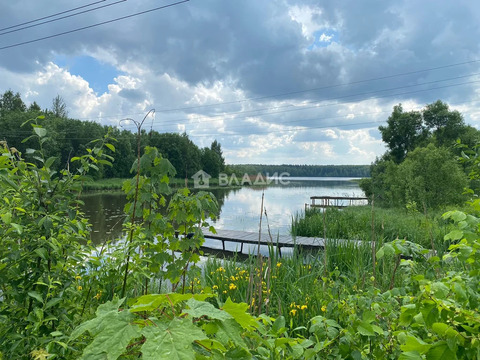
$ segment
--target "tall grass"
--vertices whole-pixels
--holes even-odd
[[[425,214],[416,211],[410,212],[394,209],[374,208],[374,222],[372,228],[372,210],[370,206],[356,206],[340,210],[332,208],[327,209],[325,213],[316,209],[307,209],[305,213],[298,214],[292,219],[291,233],[296,236],[324,237],[324,233],[328,239],[340,239],[371,240],[372,236],[385,242],[394,240],[398,238],[417,243],[425,247],[431,248],[433,242],[436,250],[442,252],[446,249],[443,239],[445,234],[449,232],[450,227],[441,217],[444,211],[437,211]]]
[[[402,266],[396,268],[394,256],[386,257],[375,263],[376,278],[373,278],[372,250],[370,242],[327,240],[326,251],[307,252],[295,247],[292,256],[281,258],[274,248],[270,251],[270,257],[261,259],[260,266],[256,256],[251,255],[244,261],[214,257],[208,259],[205,264],[203,279],[204,284],[218,294],[219,299],[222,303],[229,297],[234,301],[247,303],[253,314],[265,313],[271,316],[284,315],[291,328],[303,325],[313,316],[327,314],[330,304],[368,289],[374,281],[379,292],[389,290],[394,285],[402,285],[407,274],[413,272],[424,274],[429,267],[426,259],[421,260],[410,266],[414,262],[402,261]],[[382,245],[378,242],[377,249]]]
[[[421,254],[412,261],[400,254],[391,254],[378,260],[372,254],[372,239],[375,239],[375,251],[381,248],[384,243],[400,238],[419,244],[429,250],[433,245],[440,256],[448,246],[442,239],[449,230],[449,226],[441,219],[441,211],[426,215],[418,212],[409,213],[391,209],[375,209],[365,206],[341,210],[329,209],[324,213],[316,210],[311,210],[302,215],[297,215],[292,224],[292,235],[305,236],[326,237],[324,250],[308,252],[296,247],[291,256],[281,258],[275,247],[271,246],[269,257],[259,260],[252,254],[245,261],[221,259],[217,257],[208,259],[205,265],[203,279],[204,284],[218,294],[220,302],[225,301],[229,297],[233,300],[249,304],[250,311],[257,314],[262,312],[274,316],[284,315],[291,327],[300,326],[314,316],[328,313],[329,305],[368,289],[374,284],[375,288],[382,292],[398,286],[404,286],[405,278],[413,273],[425,274],[433,270],[426,255]]]

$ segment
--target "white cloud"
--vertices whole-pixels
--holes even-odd
[[[469,123],[478,127],[480,119],[475,107],[480,100],[478,84],[473,83],[455,87],[413,86],[424,82],[477,72],[478,63],[415,73],[419,69],[433,68],[480,58],[479,36],[480,6],[474,2],[419,2],[411,0],[372,2],[327,2],[290,0],[281,2],[205,0],[201,3],[192,2],[152,14],[0,52],[0,92],[10,89],[20,92],[27,103],[35,101],[43,108],[49,108],[53,99],[58,93],[65,99],[70,116],[115,125],[123,118],[141,119],[153,107],[157,111],[155,120],[148,124],[158,131],[186,131],[199,146],[208,146],[215,139],[220,140],[228,162],[299,163],[368,163],[384,151],[377,128],[390,114],[393,106],[401,102],[405,110],[416,109],[438,99],[449,102],[462,112]],[[120,74],[103,86],[109,90],[98,96],[82,75],[74,75],[54,61],[60,56],[90,56],[117,69]],[[47,5],[25,0],[0,2],[0,23],[7,25],[65,9],[65,2],[54,0]],[[78,17],[69,24],[59,22],[37,29],[49,34],[154,7],[156,0],[143,0],[112,7],[106,12],[93,12],[90,17]],[[36,37],[38,32],[24,32],[1,39],[0,47]],[[412,73],[407,76],[391,76],[402,73]],[[387,93],[386,88],[398,88]]]
[[[328,35],[324,33],[322,33],[319,37],[319,41],[322,42],[328,42],[326,43],[330,42],[333,37],[333,35]]]

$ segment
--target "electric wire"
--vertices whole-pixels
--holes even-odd
[[[358,99],[343,103],[324,104],[325,106],[342,105],[350,103],[356,103],[371,100],[402,95],[408,95],[421,92],[425,92],[440,89],[480,82],[478,79],[477,81],[467,82],[436,87],[435,88],[423,89],[412,91],[366,98],[367,99]],[[283,122],[269,123],[264,120],[263,124],[288,126],[293,123],[304,122],[319,120],[333,119],[346,117],[353,114],[342,116],[338,116],[323,118],[300,119],[292,120],[288,120]],[[183,124],[178,122],[184,120],[189,121],[188,117],[183,119],[178,119],[171,123],[166,122],[162,122],[163,125],[169,125],[173,126],[184,125],[190,125],[203,124],[209,122],[216,122],[224,119],[211,120],[213,119],[197,122],[191,122],[187,124]],[[301,108],[299,109],[291,109],[270,113],[257,115],[257,116],[276,115],[293,111],[306,110]],[[462,102],[450,105],[455,106],[463,104],[478,102],[476,99],[472,101]],[[237,116],[230,120],[235,120],[252,117],[251,115],[247,115],[243,116]],[[229,127],[229,129],[244,128],[246,125],[234,125]],[[133,129],[133,125],[127,125],[122,125],[122,129],[130,130]],[[389,112],[392,110],[390,110],[380,112],[368,113],[370,115]],[[212,136],[219,133],[213,133],[211,134],[202,134],[202,136]],[[26,134],[31,132],[29,131],[21,131]],[[154,120],[152,117],[152,129]],[[351,126],[355,124],[347,124]],[[324,107],[323,105],[318,107]],[[365,114],[361,114],[363,117]]]
[[[288,113],[298,111],[313,109],[323,108],[331,106],[343,105],[348,104],[362,102],[366,101],[391,97],[408,95],[418,93],[447,88],[476,83],[480,83],[479,79],[474,81],[466,82],[435,87],[427,89],[423,89],[405,92],[378,96],[374,96],[363,99],[358,99],[340,103],[336,103],[322,104],[314,106],[297,108],[279,111],[260,114],[256,114],[257,117],[269,116]],[[171,120],[172,122],[157,120],[166,125],[180,125],[182,120],[189,121],[188,125],[202,124],[210,122],[217,122],[230,115],[230,113],[227,113],[213,116],[215,118],[221,117],[221,119],[211,119],[211,117],[206,117],[206,121],[190,122],[191,119],[187,118]],[[235,120],[244,118],[255,117],[252,115],[247,115],[241,116],[242,112],[231,120]],[[243,125],[239,125],[241,128]],[[358,94],[357,96],[362,95]]]
[[[128,0],[120,0],[113,3],[108,4],[85,10],[72,14],[49,20],[26,26],[20,28],[7,31],[3,32],[0,32],[0,36],[15,32],[16,32],[27,29],[46,24],[73,17],[79,15],[97,10],[115,5],[116,5],[120,3],[126,2]]]
[[[15,43],[7,46],[0,47],[0,51],[20,46],[37,42],[61,36],[85,30],[115,22],[156,11],[176,6],[190,1],[191,0],[182,0],[176,2],[154,8],[116,18],[98,23],[82,27],[51,35],[35,39],[22,42]]]
[[[262,132],[258,132],[246,134],[232,133],[215,133],[207,134],[203,133],[201,134],[189,133],[188,136],[192,138],[217,136],[217,138],[235,136],[254,136],[267,135],[277,133],[287,133],[321,129],[349,127],[380,124],[386,123],[386,120],[378,120],[376,121],[354,122],[343,124],[310,126],[299,126],[292,128],[269,130]],[[347,119],[353,115],[355,119],[373,115],[379,115],[385,113],[391,113],[391,109],[387,110],[383,110],[374,112],[357,114],[350,114],[309,119],[295,120],[298,121],[319,121],[339,119],[343,118]],[[31,131],[22,131],[22,135],[20,131],[16,131],[15,134],[8,135],[2,134],[11,138],[20,138],[25,137],[25,133],[31,133]],[[60,138],[63,140],[91,140],[91,137],[74,137],[69,136]],[[474,101],[462,102],[450,104],[452,106],[456,106],[475,102],[479,102],[476,100]],[[424,108],[423,106],[404,110],[406,112],[415,111],[419,111]],[[471,114],[471,112],[462,112],[462,114]]]
[[[78,7],[60,12],[46,16],[39,18],[14,25],[3,28],[0,29],[0,31],[2,31],[29,24],[46,19],[60,15],[77,10],[91,6],[95,5],[99,3],[107,1],[108,0],[101,0],[95,2]]]

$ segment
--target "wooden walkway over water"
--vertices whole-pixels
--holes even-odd
[[[353,206],[364,205],[368,204],[368,197],[357,197],[335,196],[310,196],[311,204],[305,204],[305,210],[309,205],[311,209],[312,208],[329,208],[327,207],[343,208],[349,206]]]
[[[325,248],[325,241],[323,238],[305,237],[299,236],[295,237],[290,235],[278,235],[272,236],[273,242],[268,234],[262,232],[260,239],[260,245],[273,246],[277,246],[280,256],[281,254],[281,248],[288,247],[292,248],[296,246],[308,250],[321,250]],[[225,246],[226,241],[240,244],[240,248],[239,252],[243,253],[244,244],[253,245],[259,245],[259,236],[258,232],[251,232],[232,230],[216,229],[216,235],[207,229],[202,229],[205,238],[218,240],[222,242],[222,247],[223,251],[228,251]],[[338,242],[355,242],[357,245],[364,242],[357,240],[335,240]],[[204,244],[203,247],[209,247]]]

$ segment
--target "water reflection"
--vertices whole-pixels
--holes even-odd
[[[289,185],[273,184],[267,187],[245,187],[237,189],[227,189],[221,188],[209,190],[216,196],[220,209],[220,214],[214,225],[220,229],[251,231],[258,231],[261,209],[262,193],[264,193],[264,210],[262,214],[262,232],[270,231],[274,237],[277,234],[288,234],[292,218],[297,213],[303,211],[306,203],[310,203],[310,196],[363,196],[363,193],[356,182],[343,178],[289,178]],[[106,239],[112,239],[120,237],[122,232],[122,223],[125,217],[123,211],[126,202],[125,195],[121,192],[109,192],[107,193],[94,193],[86,194],[81,198],[85,203],[84,210],[92,225],[92,242],[99,243]]]

